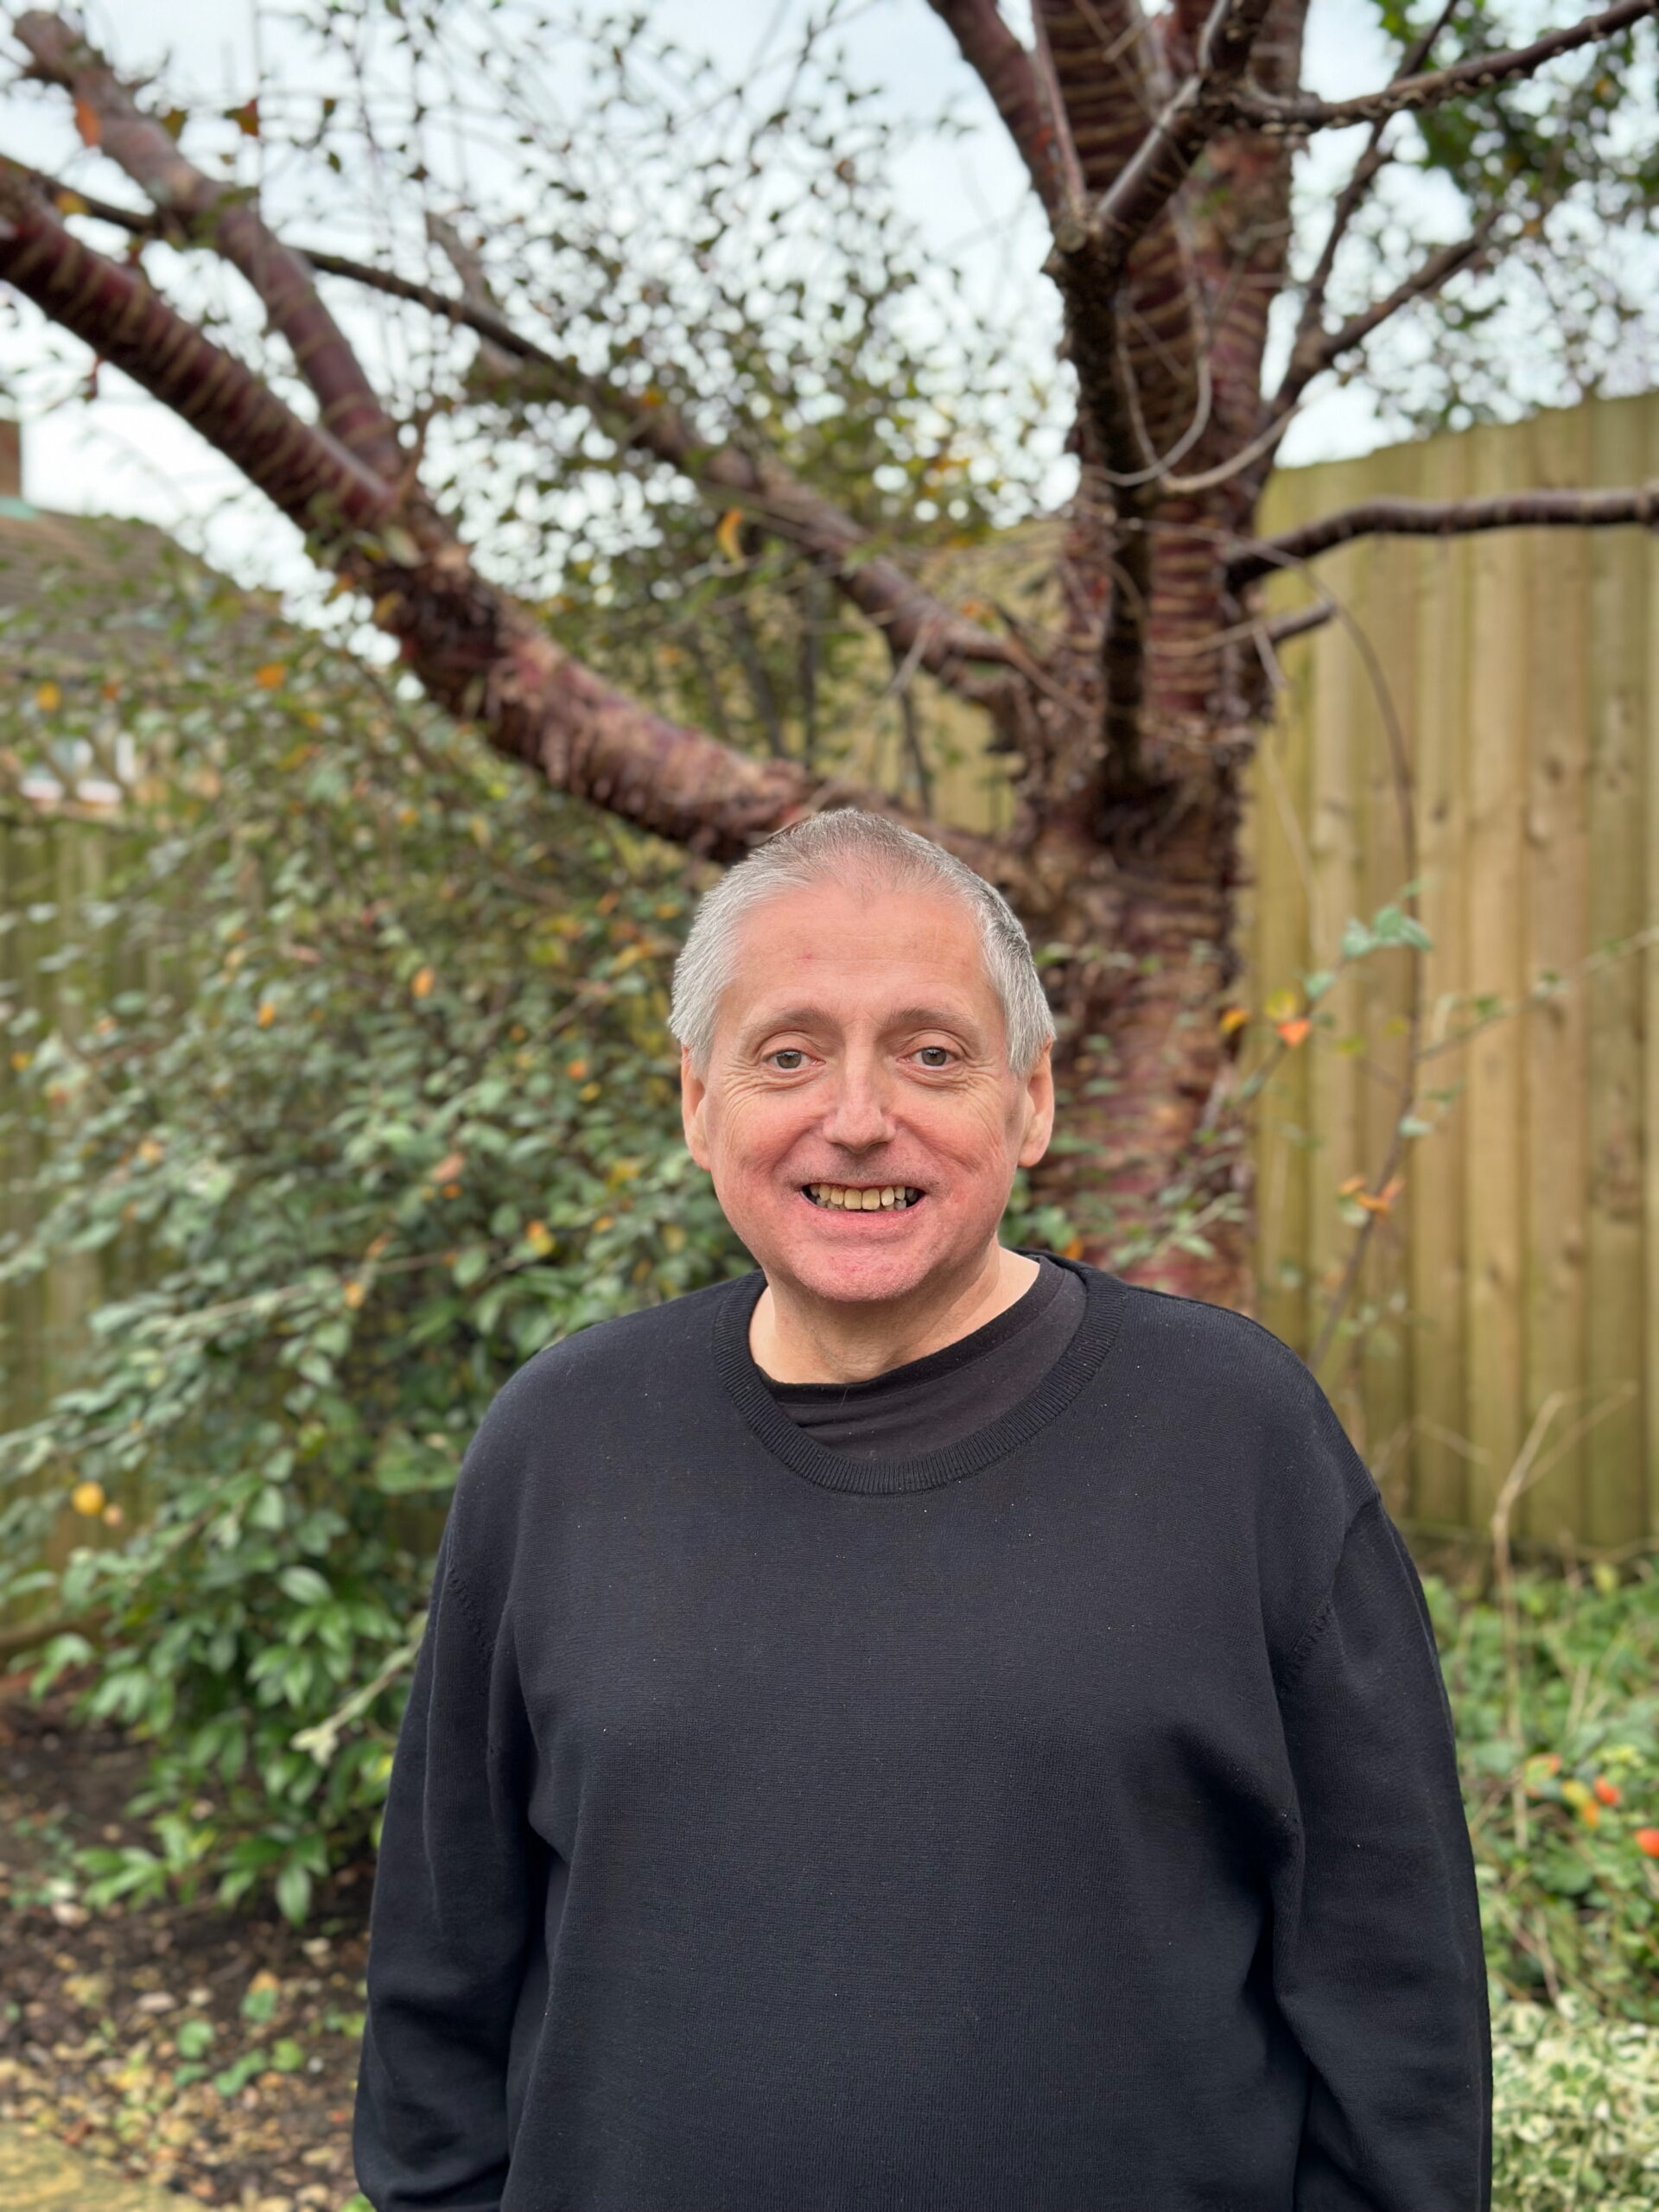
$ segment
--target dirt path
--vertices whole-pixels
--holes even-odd
[[[96,2169],[46,2136],[0,2124],[0,2198],[9,2212],[179,2212],[179,2196]]]

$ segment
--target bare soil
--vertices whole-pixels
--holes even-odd
[[[340,2212],[355,2196],[348,2136],[360,2035],[371,1864],[346,1868],[321,1890],[309,1924],[296,1932],[270,1906],[163,1905],[91,1911],[76,1899],[71,1853],[82,1846],[148,1840],[124,1812],[144,1773],[144,1752],[112,1729],[73,1727],[61,1699],[28,1703],[16,1678],[0,1678],[0,2120],[42,2132],[107,2169],[179,2192],[200,2204],[273,2212]]]

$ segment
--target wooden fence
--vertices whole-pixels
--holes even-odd
[[[1659,547],[1647,531],[1508,531],[1452,540],[1367,540],[1320,559],[1311,576],[1342,613],[1285,651],[1283,710],[1254,771],[1244,940],[1254,1006],[1338,962],[1344,926],[1400,899],[1411,879],[1432,950],[1372,952],[1344,970],[1305,1043],[1285,1052],[1262,1100],[1257,1147],[1261,1318],[1302,1351],[1314,1348],[1370,1198],[1375,1211],[1415,1036],[1415,1121],[1433,1126],[1403,1146],[1401,1192],[1376,1216],[1358,1281],[1361,1325],[1336,1338],[1319,1370],[1398,1512],[1421,1526],[1481,1526],[1523,1452],[1535,1478],[1516,1505],[1516,1528],[1540,1541],[1612,1549],[1659,1535],[1659,950],[1643,939],[1659,918]],[[1659,394],[1399,447],[1355,462],[1285,473],[1272,494],[1271,530],[1378,494],[1450,499],[1520,486],[1644,483],[1659,473]],[[1306,602],[1308,578],[1274,587],[1284,606]]]

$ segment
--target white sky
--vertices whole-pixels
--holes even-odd
[[[899,115],[930,115],[950,99],[985,122],[969,139],[925,138],[905,156],[898,182],[934,254],[1001,312],[1020,313],[1020,294],[1040,299],[1040,216],[1033,221],[1021,168],[986,99],[925,0],[855,0],[845,39],[854,65]],[[235,472],[175,416],[106,368],[95,400],[67,403],[25,426],[25,495],[62,511],[140,515],[175,531],[247,582],[292,583],[306,569],[296,535],[248,495]],[[93,35],[126,73],[169,58],[167,89],[222,109],[246,99],[257,83],[257,54],[278,75],[288,37],[278,10],[254,0],[101,0],[87,10]],[[760,83],[805,12],[804,0],[669,0],[663,15],[683,40]],[[1359,90],[1386,77],[1387,63],[1368,0],[1313,0],[1307,76],[1326,95]],[[0,84],[0,150],[61,175],[79,151],[65,100]],[[1283,458],[1293,462],[1363,453],[1379,441],[1373,410],[1360,389],[1318,398],[1287,438]],[[40,357],[45,342],[32,310],[0,339],[0,357],[14,366]],[[125,181],[83,162],[74,174],[87,189],[131,200]],[[1344,149],[1324,141],[1320,159],[1339,160]],[[326,245],[315,224],[305,234]]]

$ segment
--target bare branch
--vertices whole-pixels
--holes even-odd
[[[437,704],[478,726],[497,750],[538,769],[555,787],[601,804],[638,825],[721,859],[736,856],[763,836],[835,794],[886,809],[885,800],[835,790],[789,763],[757,761],[645,709],[556,647],[524,610],[478,575],[466,550],[427,512],[397,515],[393,492],[326,430],[302,423],[245,367],[175,313],[136,272],[93,252],[72,236],[20,169],[0,164],[0,276],[199,430],[284,512],[311,531],[321,556],[372,600],[375,622],[399,641],[406,662]]]
[[[676,468],[707,490],[741,507],[766,527],[816,559],[847,599],[904,652],[921,639],[922,664],[942,681],[983,703],[993,703],[963,664],[995,664],[1029,677],[1030,658],[1017,644],[977,625],[928,592],[895,561],[867,552],[868,536],[850,517],[777,463],[703,438],[678,410],[660,400],[639,399],[528,339],[495,309],[368,264],[321,251],[307,255],[314,268],[404,299],[475,332],[496,348],[541,373],[550,397],[594,413],[620,439]]]
[[[1008,29],[995,0],[931,0],[931,4],[953,34],[964,59],[982,79],[1026,165],[1034,188],[1052,219],[1063,204],[1061,180],[1056,159],[1055,124],[1046,110],[1030,54]]]
[[[1375,179],[1392,157],[1384,147],[1389,117],[1375,122],[1366,146],[1338,196],[1320,253],[1306,289],[1287,376],[1276,397],[1281,404],[1294,394],[1290,391],[1291,375],[1300,356],[1313,350],[1322,331],[1324,307],[1338,251],[1352,220],[1367,197]],[[1440,14],[1408,51],[1395,73],[1395,82],[1412,76],[1421,66],[1463,0],[1445,0]]]
[[[394,491],[329,431],[304,423],[267,387],[175,313],[137,271],[99,255],[73,238],[41,194],[32,173],[0,160],[0,276],[215,443],[269,499],[302,528],[326,535],[378,528],[392,512]]]
[[[182,229],[211,243],[248,280],[290,348],[296,366],[317,397],[324,427],[382,476],[393,480],[404,464],[396,434],[354,353],[322,302],[304,259],[276,239],[248,198],[210,180],[185,158],[163,125],[142,111],[108,64],[60,16],[33,10],[16,19],[15,32],[31,56],[31,74],[70,92],[83,111],[96,119],[99,144]]]
[[[494,352],[537,372],[556,402],[586,408],[623,442],[662,460],[813,557],[844,594],[903,654],[921,640],[921,664],[939,680],[995,714],[1003,702],[995,679],[974,675],[971,664],[998,665],[1039,683],[1041,674],[1024,647],[975,623],[925,589],[897,562],[865,553],[868,535],[851,518],[779,465],[703,439],[678,410],[662,401],[639,399],[529,339],[481,296],[460,297],[380,267],[318,249],[299,249],[308,267],[399,298],[478,334]],[[83,213],[140,236],[178,237],[166,213],[151,215],[96,200],[32,171],[41,189],[64,213]]]
[[[1466,238],[1435,250],[1390,293],[1366,308],[1330,334],[1315,327],[1306,339],[1298,337],[1274,404],[1274,418],[1287,414],[1310,381],[1361,344],[1387,321],[1414,301],[1433,296],[1455,275],[1481,262],[1503,211],[1496,208],[1486,211]]]
[[[1401,112],[1414,111],[1531,75],[1562,54],[1608,39],[1659,12],[1659,0],[1618,0],[1615,6],[1544,36],[1527,47],[1472,56],[1438,71],[1402,78],[1371,93],[1330,102],[1307,98],[1279,98],[1247,91],[1232,94],[1229,105],[1233,120],[1271,136],[1305,133],[1378,121]]]
[[[1432,501],[1385,497],[1336,512],[1274,539],[1244,543],[1228,559],[1228,575],[1235,588],[1279,569],[1295,566],[1362,537],[1379,535],[1446,537],[1509,528],[1643,526],[1659,529],[1659,481],[1646,486],[1594,491],[1536,489],[1458,501]]]
[[[488,281],[480,252],[464,240],[455,225],[429,209],[424,219],[428,238],[446,255],[461,284],[462,302],[468,307],[499,314],[498,302]],[[474,370],[489,382],[499,382],[517,373],[517,362],[492,340],[482,337],[474,359]]]
[[[1269,648],[1273,648],[1319,628],[1332,619],[1338,610],[1332,602],[1322,601],[1270,620],[1260,627],[1260,633]]]

